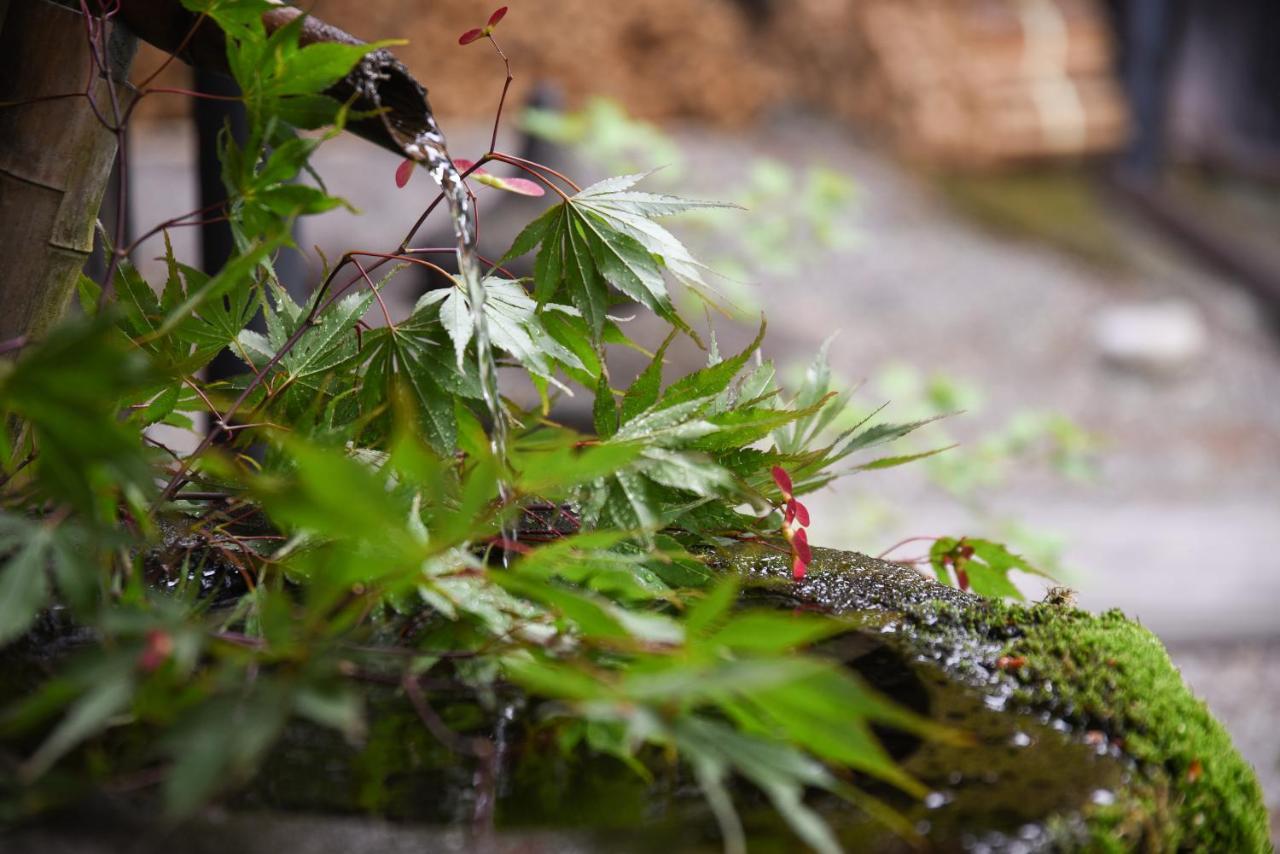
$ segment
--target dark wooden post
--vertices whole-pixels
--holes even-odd
[[[44,333],[63,312],[80,273],[93,248],[94,226],[116,151],[116,137],[95,116],[87,99],[80,97],[11,104],[84,90],[93,64],[80,13],[44,0],[0,0],[0,103],[0,166],[0,342]],[[108,61],[117,80],[123,80],[133,53],[134,39],[121,30],[111,33]],[[105,115],[110,118],[109,82],[100,78],[93,81],[94,93]],[[129,93],[117,84],[117,96],[125,103]]]

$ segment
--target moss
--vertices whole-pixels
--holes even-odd
[[[1046,169],[980,176],[949,175],[938,179],[943,194],[956,209],[994,231],[1014,237],[1039,241],[1108,269],[1124,269],[1128,264],[1129,254],[1107,214],[1106,203],[1090,176],[1079,169],[1066,168],[1055,170]]]
[[[934,622],[921,621],[923,634],[947,633],[946,626],[999,644],[1011,688],[1010,699],[1018,705],[1058,717],[1101,746],[1106,745],[1132,761],[1135,770],[1130,784],[1117,803],[1094,806],[1087,817],[1094,850],[1186,850],[1256,852],[1270,850],[1266,812],[1256,776],[1235,749],[1226,731],[1188,690],[1157,637],[1116,610],[1099,615],[1049,604],[1022,606],[985,602],[963,608],[945,604],[932,609]]]
[[[995,603],[934,583],[909,568],[851,553],[816,549],[808,578],[796,584],[785,555],[753,543],[711,553],[712,564],[741,573],[746,602],[757,607],[806,608],[850,615],[850,631],[828,641],[820,650],[905,707],[971,735],[968,745],[878,730],[887,752],[931,793],[920,802],[861,778],[856,781],[895,807],[937,850],[1268,851],[1267,822],[1257,781],[1202,703],[1192,698],[1156,637],[1116,612],[1096,616],[1055,604],[1024,606]],[[457,826],[473,819],[479,769],[474,761],[453,754],[432,736],[403,697],[389,687],[370,694],[371,728],[366,743],[354,746],[332,731],[304,721],[290,723],[254,781],[232,803],[233,808],[301,810],[314,813],[363,813]],[[646,850],[715,850],[714,822],[696,788],[658,752],[642,759],[655,775],[652,785],[610,757],[563,754],[549,732],[536,727],[536,705],[511,718],[500,760],[484,773],[493,783],[499,827],[585,827],[606,831],[601,847],[618,848],[623,838]],[[812,803],[850,851],[898,851],[904,844],[866,814],[836,800],[814,797]],[[792,850],[796,841],[761,795],[746,786],[736,794],[755,850]],[[461,734],[488,736],[497,720],[469,689],[434,693],[432,697],[447,727]],[[0,674],[21,681],[38,676],[40,662],[57,644],[39,637],[15,668],[0,655]]]
[[[1060,813],[1065,847],[1105,851],[1152,850],[1269,851],[1267,816],[1256,777],[1235,749],[1223,728],[1188,690],[1157,637],[1117,612],[1095,615],[1058,604],[1013,605],[991,602],[932,582],[907,568],[851,553],[817,550],[809,577],[800,585],[791,581],[786,559],[759,547],[739,546],[719,552],[717,563],[740,571],[752,596],[779,596],[778,606],[807,605],[838,613],[878,612],[885,616],[877,633],[909,660],[933,667],[982,694],[995,707],[1028,713],[1058,727],[1072,738],[1124,763],[1130,770],[1122,782],[1085,808],[1084,840],[1074,825],[1079,817]]]

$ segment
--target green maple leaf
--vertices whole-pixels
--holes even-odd
[[[318,322],[302,336],[272,370],[274,374],[283,376],[288,384],[286,399],[291,403],[303,403],[321,392],[335,393],[335,389],[329,387],[328,378],[363,357],[355,331],[355,326],[372,304],[375,294],[370,290],[346,296],[320,315]],[[256,369],[261,369],[282,349],[302,321],[301,310],[280,287],[274,291],[275,306],[265,310],[268,331],[266,335],[247,329],[241,332],[236,341],[239,356]]]
[[[579,315],[572,307],[555,304],[540,305],[526,294],[520,282],[490,275],[481,282],[485,290],[484,310],[490,342],[493,347],[508,354],[533,374],[560,385],[554,374],[557,366],[571,373],[578,373],[588,370],[580,357],[557,340],[544,326],[543,319],[547,311]],[[462,367],[475,331],[475,317],[472,303],[461,282],[455,281],[455,286],[429,292],[418,302],[416,310],[426,310],[438,305],[439,321],[453,343],[457,366]]]
[[[430,445],[440,454],[451,454],[458,445],[458,419],[454,398],[481,399],[482,393],[475,361],[466,359],[461,366],[457,364],[448,333],[440,315],[441,299],[421,302],[409,318],[393,326],[375,330],[365,336],[364,349],[365,366],[360,395],[365,412],[372,412],[394,398],[397,388],[406,392],[417,408],[420,424]]]
[[[653,218],[704,207],[730,207],[722,203],[694,201],[630,190],[645,175],[631,175],[608,179],[584,189],[535,220],[517,238],[503,260],[521,256],[540,246],[535,265],[535,294],[539,302],[547,302],[563,292],[570,303],[582,313],[598,345],[610,306],[609,286],[654,311],[684,331],[693,334],[672,307],[664,275],[664,269],[689,285],[702,285],[701,267],[679,241]]]

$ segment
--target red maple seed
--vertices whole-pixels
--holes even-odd
[[[787,472],[782,468],[775,465],[772,469],[772,475],[775,482],[782,491],[789,497],[793,491],[793,484]]]
[[[794,505],[794,515],[801,525],[805,526],[809,526],[810,522],[810,516],[807,507],[799,501],[794,499],[789,503]]]
[[[534,197],[540,197],[546,194],[542,186],[533,180],[515,177],[510,178],[494,179],[501,182],[503,186],[500,188],[514,193]]]
[[[966,572],[962,569],[957,568],[956,572],[958,584],[961,590],[968,590],[970,585],[969,582],[969,578]]]
[[[144,648],[138,659],[137,665],[144,673],[151,673],[160,667],[172,654],[174,645],[172,637],[166,632],[158,629],[153,629],[147,634]]]
[[[806,566],[811,562],[812,556],[810,548],[807,539],[807,534],[802,528],[795,532],[793,540],[793,549],[796,555],[800,558]]]
[[[784,524],[789,525],[796,519],[796,510],[797,502],[793,499],[785,504],[784,515]]]
[[[411,159],[405,159],[396,170],[395,179],[397,187],[402,188],[406,186],[412,176],[415,165],[415,161]]]
[[[459,38],[459,44],[464,46],[472,43],[485,35],[484,29],[479,28],[474,28],[463,33]]]
[[[503,6],[494,11],[488,19],[486,27],[490,30],[497,25],[507,13],[509,7]]]
[[[479,182],[500,190],[533,197],[542,197],[545,193],[543,187],[534,181],[527,179],[515,177],[502,177],[494,176],[481,167],[473,170],[474,162],[469,160],[459,158],[454,160],[454,164],[459,171],[465,173],[470,170],[470,176]]]
[[[794,580],[799,581],[803,580],[806,574],[807,566],[802,560],[798,554],[793,559],[792,567]]]

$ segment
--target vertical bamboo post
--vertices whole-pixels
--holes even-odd
[[[94,226],[116,151],[116,136],[99,121],[86,97],[33,100],[84,91],[94,66],[80,13],[44,0],[0,0],[0,343],[22,336],[39,336],[61,316],[93,246]],[[133,55],[134,40],[121,29],[111,32],[107,62],[114,78],[123,81]],[[92,78],[93,92],[104,116],[111,121],[109,82],[98,75]],[[127,89],[116,83],[120,103],[127,103]]]

